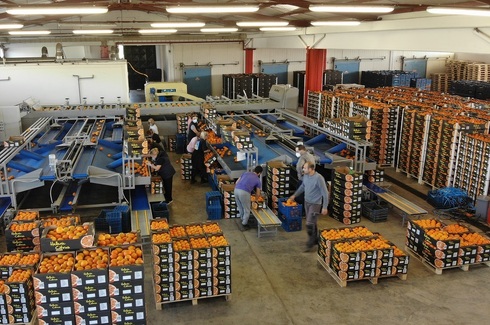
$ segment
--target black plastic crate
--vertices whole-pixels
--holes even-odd
[[[368,218],[370,221],[375,222],[382,222],[387,220],[388,212],[388,207],[383,206],[378,204],[378,203],[372,201],[370,202],[362,202],[362,207],[361,212],[362,216]]]
[[[163,202],[150,202],[152,214],[154,219],[162,218],[166,218],[169,223],[170,221],[169,216],[169,212],[168,208],[167,203]]]

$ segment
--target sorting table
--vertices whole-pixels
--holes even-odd
[[[427,214],[427,211],[406,199],[402,197],[388,189],[388,186],[374,183],[365,183],[364,185],[369,191],[377,196],[379,200],[382,200],[397,208],[397,209],[401,211],[402,221],[402,226],[404,225],[408,217],[419,217]]]
[[[256,219],[258,224],[257,229],[257,235],[259,238],[263,235],[277,235],[277,228],[281,226],[282,223],[280,219],[268,208],[254,209],[251,210],[253,215]]]

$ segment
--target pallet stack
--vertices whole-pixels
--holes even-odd
[[[452,80],[466,80],[467,78],[467,74],[469,62],[453,60],[450,60],[446,62],[446,71],[449,75],[449,79]]]
[[[450,79],[450,77],[448,73],[436,73],[432,74],[432,82],[431,89],[438,92],[447,93],[449,89]]]
[[[490,176],[490,136],[486,134],[462,134],[459,147],[459,152],[457,158],[454,179],[454,185],[455,187],[468,189],[468,195],[475,200],[478,195],[488,195]]]
[[[347,225],[359,223],[361,219],[362,183],[363,179],[363,175],[352,171],[347,167],[340,167],[335,169],[334,174],[334,178],[332,182],[332,197],[331,201],[332,209],[330,216],[334,219],[339,221]]]
[[[397,276],[404,281],[407,275],[409,262],[409,257],[392,243],[383,238],[379,235],[373,233],[363,226],[334,229],[325,229],[320,231],[320,238],[318,248],[318,260],[339,284],[345,287],[349,281],[368,279],[375,285],[379,278]]]
[[[191,154],[183,154],[180,159],[181,169],[181,179],[186,180],[190,180],[192,176],[192,163]]]
[[[438,274],[441,274],[444,269],[459,267],[464,270],[468,270],[469,266],[490,261],[490,238],[477,233],[472,232],[467,228],[461,225],[457,224],[446,225],[435,219],[421,219],[419,220],[409,220],[407,227],[407,235],[406,246],[411,252],[425,264]]]
[[[154,271],[154,290],[157,309],[162,309],[162,304],[187,300],[192,300],[195,304],[199,298],[218,296],[224,296],[228,298],[231,294],[231,249],[217,223],[205,223],[201,224],[177,225],[170,227],[163,224],[152,226],[152,239]]]
[[[36,307],[33,286],[33,282],[32,275],[38,266],[39,260],[39,253],[7,253],[0,256],[0,324],[27,323],[35,322],[35,311]]]
[[[467,79],[469,80],[484,81],[490,81],[490,64],[484,64],[472,63],[467,65]]]
[[[293,189],[290,188],[290,174],[291,170],[289,166],[280,161],[272,161],[267,163],[267,172],[266,177],[267,187],[266,185],[268,201],[271,209],[276,215],[279,208],[279,202],[280,198],[287,197],[294,193]]]

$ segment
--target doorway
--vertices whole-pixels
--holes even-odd
[[[187,90],[189,94],[205,99],[207,95],[212,95],[211,78],[211,66],[187,66],[183,68],[183,81],[187,86]]]

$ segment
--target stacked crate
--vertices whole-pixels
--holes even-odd
[[[204,223],[202,224],[178,225],[170,227],[152,227],[152,238],[154,270],[155,298],[157,304],[220,295],[226,295],[231,293],[231,249],[223,235],[218,223]]]
[[[176,151],[176,147],[177,143],[176,142],[176,136],[168,136],[168,151],[170,152],[174,152]]]
[[[406,275],[408,271],[409,257],[392,243],[383,238],[379,235],[371,232],[365,227],[348,227],[350,228],[328,229],[320,230],[320,238],[318,248],[318,256],[319,260],[327,269],[331,270],[335,277],[342,281],[377,278],[387,276],[399,276]]]
[[[432,74],[432,85],[431,89],[434,91],[443,92],[443,93],[447,93],[449,89],[450,78],[449,74],[445,73],[436,73]]]
[[[275,75],[270,74],[256,73],[257,74],[252,74],[252,81],[253,93],[258,95],[260,97],[269,97],[269,92],[273,85],[277,84],[279,78]],[[251,98],[252,96],[248,97]]]
[[[267,163],[267,172],[266,176],[268,201],[270,205],[272,211],[277,214],[279,206],[279,199],[285,197],[290,196],[294,191],[290,187],[290,174],[291,170],[289,166],[280,161],[272,161]]]
[[[454,186],[460,188],[468,189],[468,195],[474,199],[480,195],[488,195],[489,191],[490,173],[490,136],[486,134],[462,134],[460,139],[459,152],[457,158],[454,179]]]
[[[365,171],[364,176],[364,181],[371,183],[382,182],[384,181],[384,176],[385,174],[384,169],[378,169],[380,168],[372,170]]]
[[[287,200],[285,197],[279,200],[278,206],[279,206],[277,215],[282,222],[282,227],[285,231],[289,232],[296,231],[300,231],[302,228],[302,205],[295,202],[293,206],[285,204]]]
[[[410,87],[415,88],[422,90],[431,90],[432,79],[422,78],[412,78],[410,81]]]
[[[79,290],[73,291],[71,279],[71,273],[72,267],[56,272],[46,269],[42,261],[46,260],[46,267],[50,264],[52,259],[57,257],[75,262],[75,256],[74,252],[65,252],[63,253],[44,253],[40,268],[33,278],[36,301],[37,314],[39,319],[48,324],[57,323],[74,323],[74,300],[79,300]],[[74,292],[76,295],[74,298]]]
[[[490,64],[483,64],[471,63],[473,64],[468,64],[467,69],[467,79],[469,80],[484,81],[490,81]]]
[[[254,92],[253,83],[253,77],[249,74],[224,74],[222,80],[223,78],[223,95],[230,99],[237,99],[238,95],[242,96],[246,96],[251,99]]]
[[[163,194],[163,184],[162,180],[160,176],[155,176],[151,177],[151,185],[150,183],[151,189],[151,194]]]
[[[308,94],[308,98],[306,114],[307,117],[317,121],[322,119],[321,113],[322,111],[323,97],[322,92],[316,91],[309,91]],[[328,98],[327,101],[328,103]]]
[[[422,179],[426,184],[434,185],[438,176],[437,167],[439,160],[444,158],[440,155],[443,125],[445,118],[437,116],[433,116],[429,123],[428,136],[427,148],[423,172],[422,175]]]
[[[331,205],[332,207],[330,215],[333,218],[345,224],[352,224],[359,223],[361,219],[362,183],[363,179],[363,175],[352,171],[347,167],[340,167],[335,169],[334,174],[334,178],[332,182],[332,194]]]
[[[183,154],[181,157],[180,161],[181,167],[181,179],[186,180],[190,180],[192,176],[192,163],[191,154]]]
[[[343,72],[341,71],[330,69],[328,69],[323,71],[323,86],[329,85],[333,85],[342,84],[343,80]]]
[[[75,323],[82,324],[95,324],[98,322],[111,321],[111,308],[109,296],[109,278],[108,274],[109,256],[109,248],[90,249],[76,252],[76,263],[70,277],[71,281],[72,295],[75,318]],[[100,268],[90,268],[93,266],[80,266],[86,264],[81,261],[89,256],[103,259],[99,252],[105,256],[105,265],[100,264]]]
[[[446,62],[446,72],[449,76],[451,81],[452,80],[465,80],[467,79],[467,75],[468,67],[469,62],[453,60],[450,60]]]
[[[210,103],[206,102],[202,104],[201,103],[200,112],[201,110],[201,115],[206,119],[215,119],[217,116],[217,111],[213,103]]]
[[[222,202],[222,196],[220,192],[218,191],[212,191],[206,193],[206,210],[208,217],[209,220],[212,220],[221,219],[223,214],[222,211],[221,200]]]
[[[32,269],[13,268],[11,275],[7,278],[0,280],[0,286],[2,286],[2,291],[0,294],[0,324],[15,324],[30,323],[34,316],[33,314],[36,307],[34,297],[32,274]]]
[[[232,218],[237,218],[239,213],[237,205],[235,199],[234,191],[235,185],[233,184],[222,184],[220,188],[223,198],[223,203],[224,217],[225,219]]]
[[[40,225],[39,221],[39,212],[35,210],[19,210],[11,223],[7,225],[5,232],[7,251],[40,251],[40,234],[39,229]]]
[[[187,134],[188,126],[188,122],[189,116],[186,114],[182,113],[178,113],[179,114],[176,114],[177,129],[177,133],[180,134]]]

